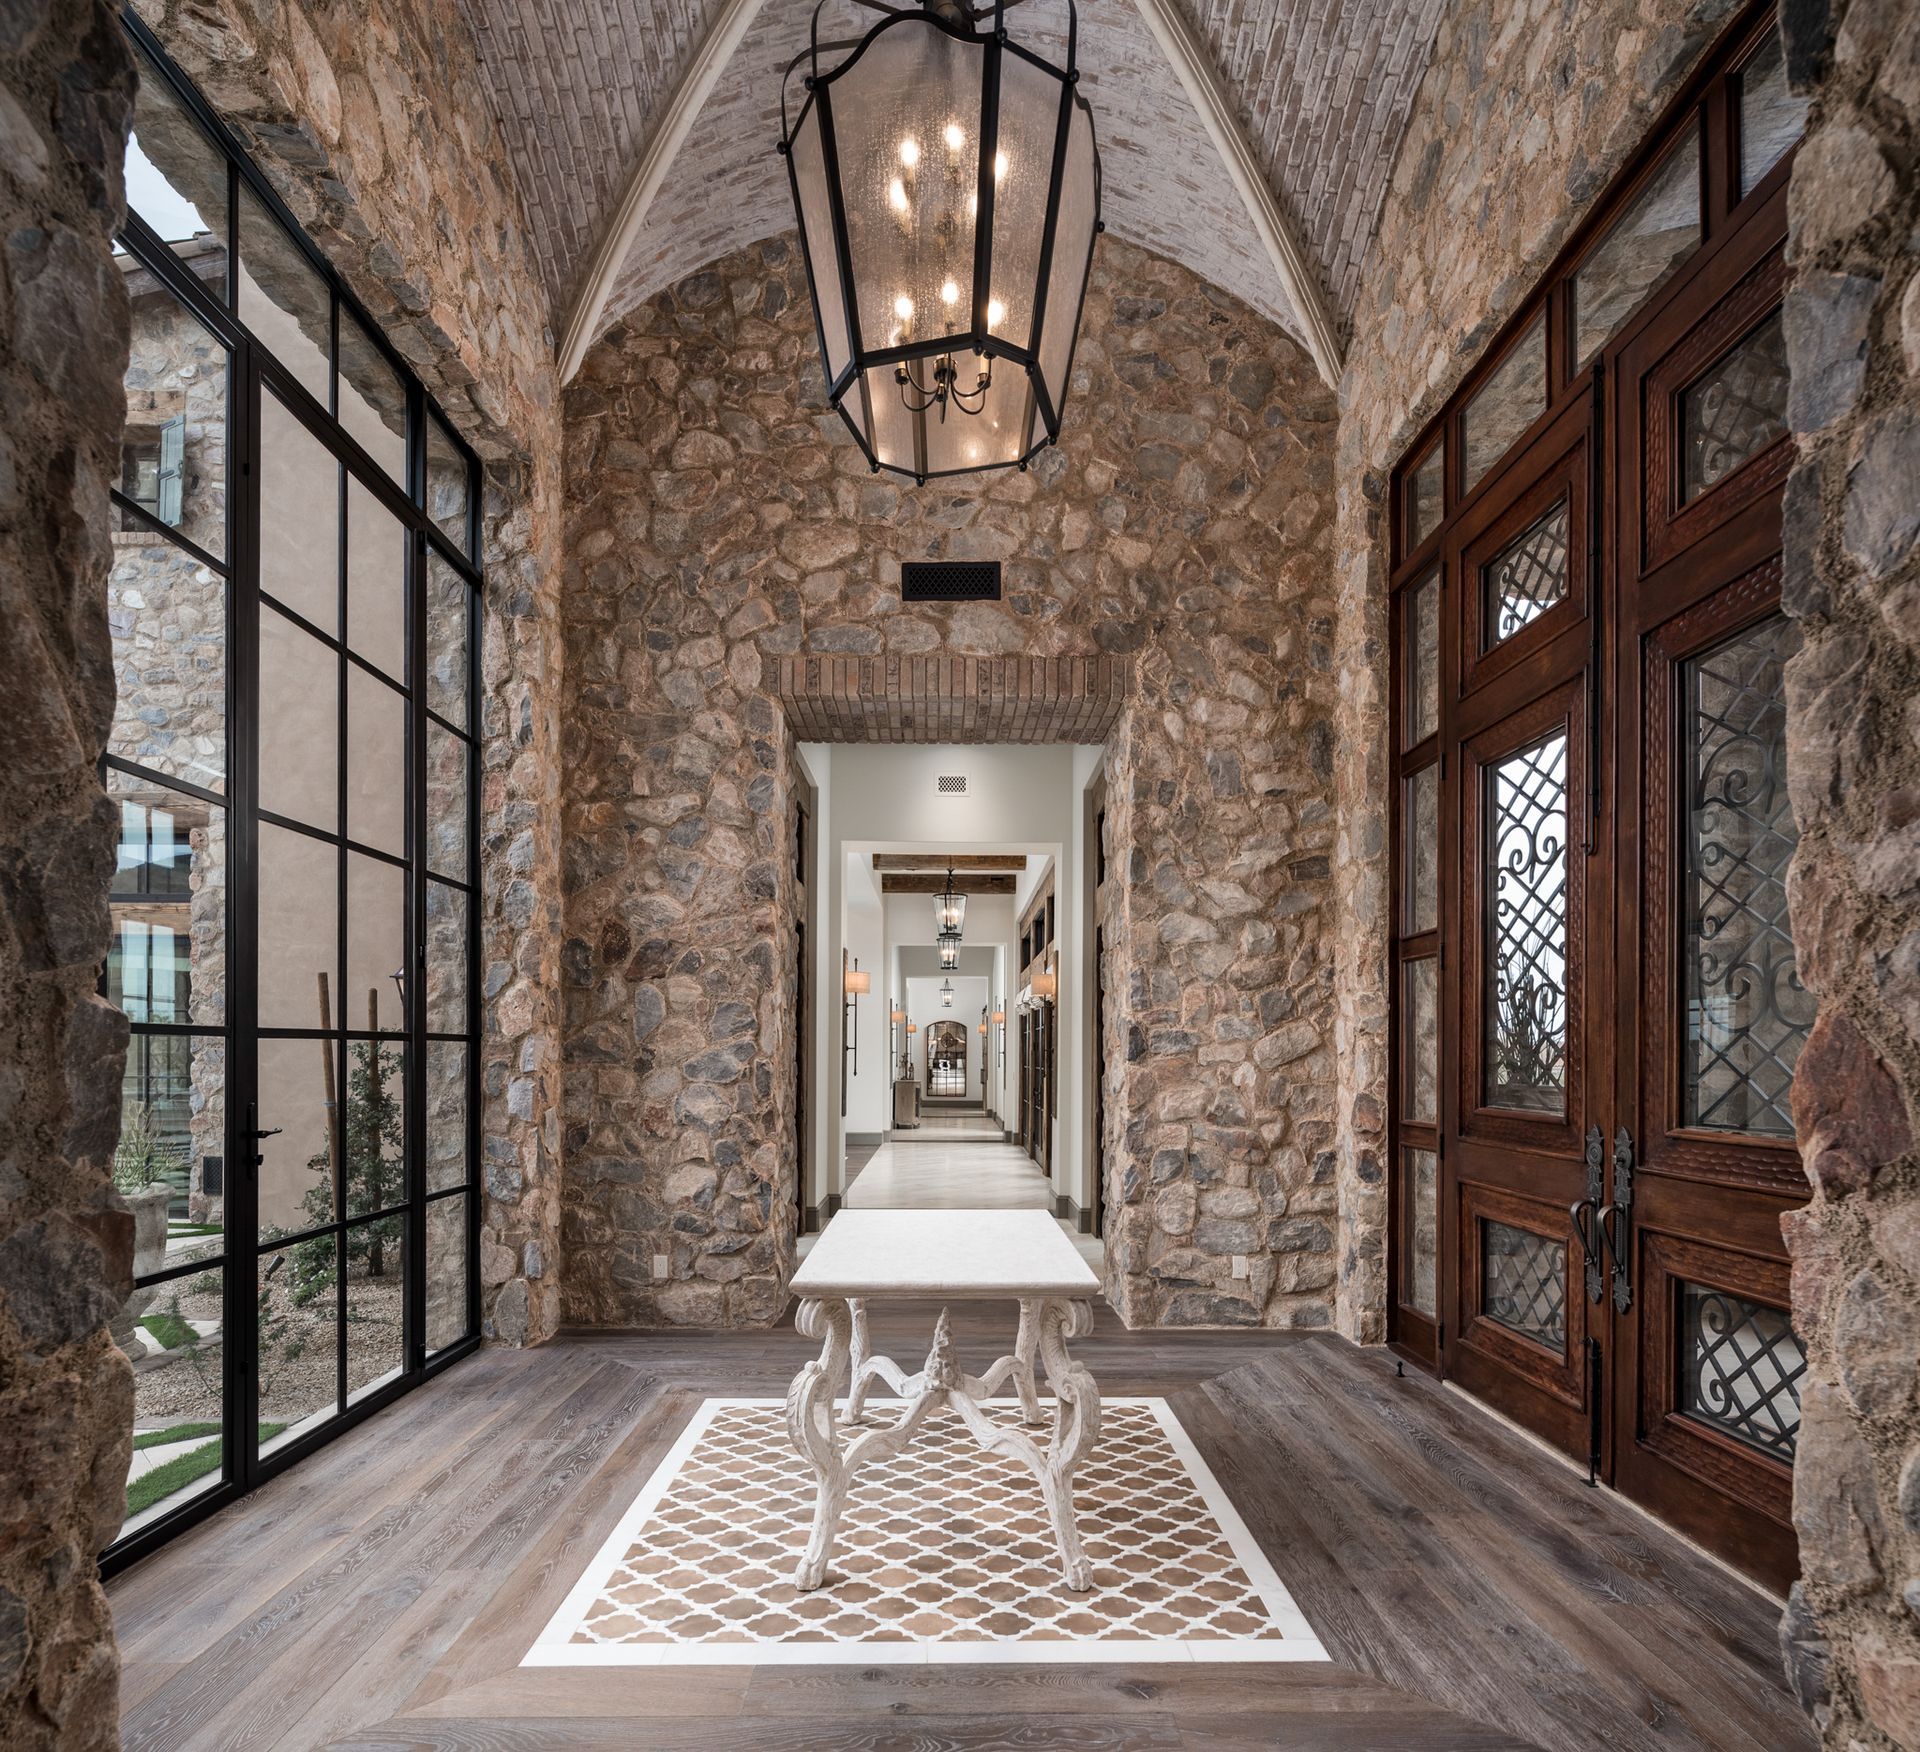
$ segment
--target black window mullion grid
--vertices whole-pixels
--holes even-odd
[[[411,858],[407,892],[406,1060],[404,1066],[404,1179],[409,1203],[418,1214],[403,1230],[403,1318],[402,1347],[405,1369],[415,1371],[424,1363],[426,1294],[425,1143],[426,904],[428,812],[425,782],[426,694],[426,543],[418,530],[406,547],[407,661],[408,681],[407,820]],[[425,430],[415,392],[410,388],[409,476],[424,504]]]
[[[109,755],[103,765],[223,810],[227,824],[227,1004],[225,1028],[177,1024],[141,1025],[154,1035],[223,1037],[226,1043],[224,1254],[163,1269],[149,1283],[222,1270],[223,1482],[109,1549],[102,1570],[115,1572],[475,1349],[478,1343],[479,954],[477,758],[482,509],[478,458],[442,415],[380,327],[370,319],[202,97],[171,63],[146,24],[127,12],[123,24],[227,163],[225,285],[209,290],[133,212],[121,231],[128,252],[228,351],[229,532],[225,559],[218,559],[132,505],[135,519],[226,580],[228,679],[225,793]],[[346,783],[348,663],[394,683],[347,648],[347,473],[414,534],[408,583],[409,858],[356,846],[365,855],[411,868],[409,966],[416,969],[404,1029],[411,1160],[404,1204],[348,1220],[338,1197],[332,1222],[304,1236],[336,1235],[336,1404],[333,1417],[267,1459],[258,1453],[258,1272],[261,1259],[304,1237],[280,1237],[264,1248],[259,1237],[257,1040],[301,1036],[304,1031],[258,1028],[259,824],[265,820],[335,844],[339,1026],[330,1032],[340,1088],[345,1090],[348,1041],[375,1037],[347,1026]],[[336,651],[338,832],[328,835],[259,810],[259,540],[261,521],[260,418],[264,384],[334,459],[341,526],[338,640],[288,616]],[[466,1033],[431,1035],[463,1045],[466,1064],[466,1178],[460,1186],[424,1192],[424,966],[411,944],[424,944],[424,561],[429,549],[467,586],[466,729],[436,718],[466,752],[466,880],[443,879],[468,897]],[[244,187],[317,271],[330,296],[330,359],[326,407],[254,340],[238,318],[240,193]],[[349,1227],[397,1215],[413,1272],[401,1375],[347,1410],[346,1235]],[[408,480],[400,485],[337,423],[341,311],[357,321],[407,389]],[[463,1335],[424,1361],[424,1211],[453,1197],[464,1201],[467,1326]],[[466,469],[465,552],[431,523],[426,510],[426,424],[430,417]]]
[[[334,1121],[338,1134],[333,1195],[336,1338],[336,1417],[347,1405],[347,1256],[345,1226],[349,1174],[347,1122],[351,1060],[346,1038],[352,998],[347,982],[350,928],[347,836],[349,819],[351,727],[349,720],[349,673],[346,655],[350,636],[348,491],[346,466],[332,446],[327,446],[336,466],[336,624],[340,631],[336,658],[336,876],[337,886],[334,1038],[336,1105]],[[329,413],[337,407],[338,297],[330,299]],[[381,1046],[376,1039],[371,1048],[376,1060]]]

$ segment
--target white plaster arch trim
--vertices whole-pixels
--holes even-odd
[[[1309,351],[1326,386],[1337,393],[1342,369],[1342,351],[1336,327],[1316,270],[1250,147],[1207,49],[1176,0],[1135,0],[1135,5],[1170,63],[1215,147],[1297,317]]]
[[[765,0],[722,0],[719,11],[646,147],[612,219],[602,237],[567,321],[559,358],[561,382],[570,381],[595,340],[600,320],[627,256],[665,179],[703,107]]]

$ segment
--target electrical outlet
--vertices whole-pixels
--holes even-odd
[[[1234,1279],[1246,1279],[1249,1274],[1249,1257],[1242,1255],[1234,1255],[1232,1259],[1232,1275]]]
[[[670,1272],[670,1260],[668,1255],[655,1253],[653,1257],[653,1276],[656,1281],[666,1279]]]

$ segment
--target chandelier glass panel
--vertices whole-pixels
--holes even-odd
[[[959,944],[963,933],[967,896],[956,887],[953,869],[948,868],[945,891],[935,900],[935,918],[938,940],[943,944]]]
[[[828,394],[873,466],[924,478],[1020,464],[1057,437],[1094,239],[1100,227],[1100,170],[1090,109],[1075,91],[1076,18],[1069,0],[1064,70],[1010,39],[1000,4],[975,10],[960,0],[934,0],[922,10],[897,10],[865,1],[888,15],[858,42],[821,43],[816,9],[812,47],[790,66],[783,96],[783,139],[826,372]],[[830,67],[822,55],[851,51]]]

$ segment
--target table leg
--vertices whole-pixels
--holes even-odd
[[[811,1463],[818,1481],[815,1515],[807,1546],[795,1573],[795,1587],[803,1591],[818,1587],[825,1577],[833,1537],[847,1498],[850,1483],[834,1428],[834,1400],[851,1362],[852,1315],[846,1301],[802,1300],[796,1315],[796,1328],[805,1336],[823,1339],[821,1354],[802,1368],[789,1388],[786,1411],[789,1433],[797,1450]]]
[[[1036,1363],[1040,1340],[1040,1328],[1044,1304],[1036,1300],[1024,1299],[1019,1302],[1019,1324],[1014,1355],[1013,1377],[1025,1421],[1030,1426],[1039,1426],[1043,1420],[1038,1398],[1036,1380]]]
[[[854,1298],[846,1302],[851,1318],[851,1380],[844,1420],[848,1425],[860,1425],[864,1420],[866,1399],[873,1377],[865,1368],[871,1353],[865,1300]]]
[[[1066,1587],[1081,1592],[1091,1587],[1091,1568],[1080,1541],[1072,1503],[1072,1476],[1080,1460],[1099,1440],[1100,1404],[1097,1386],[1089,1370],[1071,1360],[1066,1348],[1068,1337],[1085,1337],[1092,1329],[1092,1308],[1090,1302],[1046,1302],[1041,1312],[1040,1355],[1056,1399],[1054,1434],[1038,1476],[1058,1546]]]

